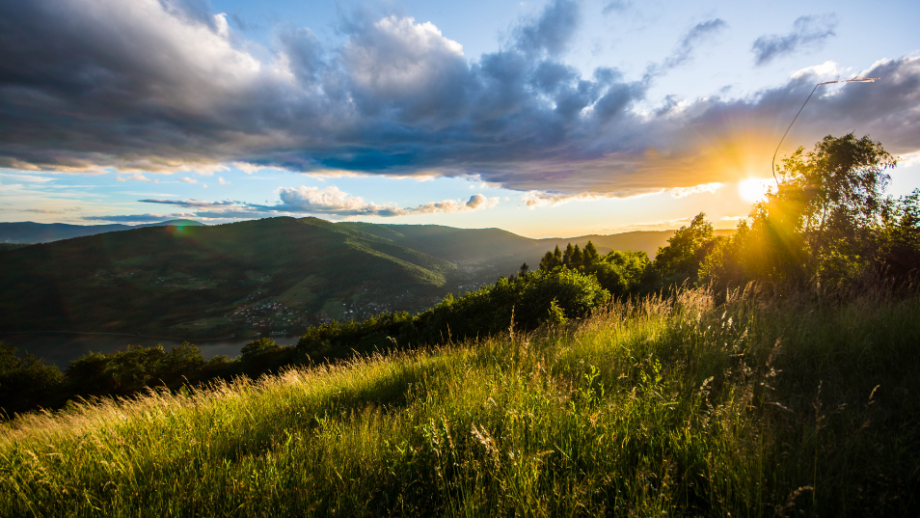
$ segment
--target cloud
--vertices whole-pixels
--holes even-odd
[[[53,182],[53,178],[46,176],[15,173],[11,173],[0,171],[0,176],[5,180],[11,180],[19,182],[32,183],[46,183]]]
[[[126,177],[119,176],[115,179],[118,181],[125,182],[129,180],[141,181],[146,182],[153,182],[138,171]]]
[[[182,214],[165,215],[159,214],[151,214],[128,215],[115,215],[93,216],[83,216],[82,219],[89,221],[104,221],[120,223],[143,223],[160,222],[180,218],[188,217],[190,215]]]
[[[308,28],[279,29],[271,47],[260,49],[229,26],[224,15],[210,13],[204,0],[32,0],[0,4],[0,168],[80,172],[158,173],[214,172],[233,166],[249,173],[264,169],[306,173],[341,172],[408,177],[478,177],[484,182],[519,191],[549,193],[533,198],[551,202],[579,196],[622,197],[711,183],[730,183],[768,169],[774,146],[816,81],[815,71],[806,71],[783,84],[741,99],[714,95],[655,107],[644,104],[654,77],[628,77],[616,68],[600,67],[586,74],[562,60],[578,30],[581,17],[578,2],[553,0],[536,17],[515,24],[503,49],[472,58],[430,22],[404,17],[346,17],[337,40],[323,41]],[[880,140],[893,154],[920,152],[920,57],[909,56],[877,62],[860,73],[883,78],[880,82],[818,91],[786,140],[791,148],[854,130]],[[691,28],[658,67],[679,66],[726,25],[717,18]],[[818,44],[827,21],[815,17],[797,25],[791,49]],[[789,47],[764,37],[765,57]]]
[[[835,31],[837,24],[835,15],[824,15],[822,16],[802,16],[795,20],[792,31],[785,35],[765,35],[757,38],[751,47],[755,57],[755,65],[760,66],[765,65],[777,58],[795,53],[801,50],[818,48],[830,37],[836,35]]]
[[[366,201],[361,197],[353,196],[334,186],[323,188],[301,186],[294,188],[278,188],[279,202],[273,205],[262,205],[230,200],[213,202],[191,199],[187,200],[143,199],[139,202],[170,205],[195,210],[199,217],[220,218],[241,218],[266,217],[266,215],[294,215],[303,214],[326,215],[337,217],[374,216],[389,217],[428,214],[465,212],[495,207],[499,202],[499,198],[488,198],[481,194],[475,194],[466,201],[448,200],[426,203],[415,207],[401,208],[394,204],[381,205]]]
[[[41,214],[56,215],[64,214],[66,212],[62,210],[40,209],[20,209],[19,212],[25,212]]]
[[[197,180],[189,177],[182,177],[184,178],[179,178],[179,181],[191,184],[196,184],[197,182]]]
[[[632,2],[628,0],[612,0],[604,6],[602,10],[602,14],[606,15],[614,12],[619,13],[623,13],[627,11],[632,8]]]
[[[701,22],[693,27],[682,36],[672,54],[665,59],[661,65],[658,65],[653,68],[655,74],[660,74],[668,70],[675,68],[688,62],[692,59],[693,54],[697,47],[711,39],[715,35],[725,30],[729,26],[724,20],[716,18],[711,20]]]
[[[713,193],[722,187],[723,187],[723,183],[714,182],[690,187],[680,187],[669,190],[673,198],[682,198],[693,194],[704,193]]]
[[[218,177],[218,183],[221,185],[229,185],[230,183],[231,182],[227,181],[222,177]]]
[[[530,23],[521,25],[516,29],[517,47],[526,53],[538,53],[545,52],[553,56],[561,54],[566,50],[580,23],[581,14],[579,4],[573,0],[551,0],[538,19]]]

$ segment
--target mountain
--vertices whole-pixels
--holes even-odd
[[[0,243],[13,243],[24,244],[43,243],[116,231],[132,230],[137,228],[157,226],[200,226],[205,224],[193,220],[181,219],[134,226],[118,224],[98,225],[87,226],[56,223],[52,224],[46,224],[27,222],[0,223]]]

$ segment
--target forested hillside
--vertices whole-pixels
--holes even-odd
[[[449,262],[367,234],[316,219],[279,218],[210,227],[154,227],[91,236],[7,251],[0,256],[0,330],[45,330],[168,331],[175,335],[194,335],[202,331],[227,334],[253,326],[252,321],[271,323],[261,328],[287,329],[299,322],[314,323],[321,317],[344,319],[349,307],[363,296],[387,302],[384,309],[419,309],[431,305],[431,297],[445,293],[446,277],[457,269]]]

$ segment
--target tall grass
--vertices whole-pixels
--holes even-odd
[[[139,398],[78,403],[58,413],[33,413],[5,423],[0,431],[0,516],[39,516],[376,516],[380,515],[519,516],[808,516],[916,515],[920,485],[920,376],[920,300],[869,292],[842,304],[826,305],[806,299],[771,302],[752,294],[735,293],[717,307],[706,290],[689,290],[674,295],[615,305],[585,321],[520,335],[511,327],[503,336],[422,351],[375,354],[341,364],[289,370],[279,376],[214,384],[207,388],[170,393],[155,390]]]

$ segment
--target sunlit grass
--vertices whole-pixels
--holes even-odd
[[[286,371],[281,376],[214,384],[210,388],[176,393],[153,392],[138,399],[77,404],[56,414],[30,414],[3,425],[0,436],[0,516],[190,516],[385,515],[522,516],[601,515],[643,516],[907,515],[917,507],[920,415],[917,343],[920,339],[919,301],[870,294],[841,306],[823,306],[804,299],[768,304],[749,294],[716,307],[706,291],[687,291],[674,298],[615,305],[587,321],[528,334],[509,333],[490,340],[449,345],[433,350],[379,354],[338,365]]]

